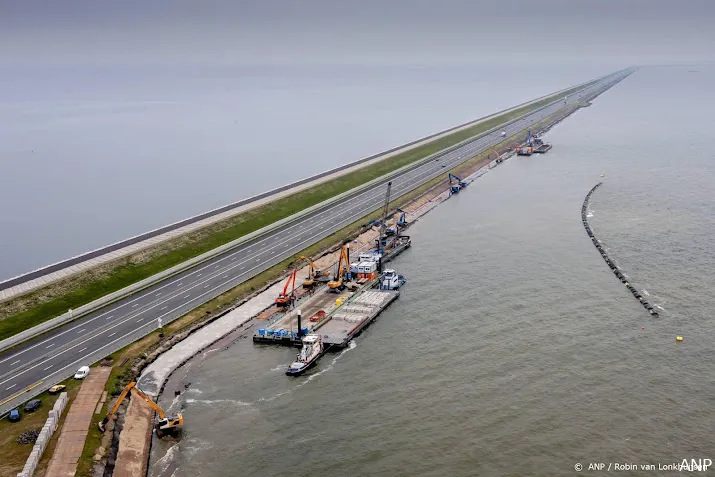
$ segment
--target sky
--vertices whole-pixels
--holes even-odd
[[[464,0],[366,0],[347,2],[328,0],[132,0],[114,1],[92,0],[4,0],[0,5],[0,54],[8,60],[39,62],[156,63],[193,62],[267,64],[274,63],[442,63],[491,60],[550,63],[599,64],[618,67],[629,64],[712,61],[715,49],[711,22],[715,15],[715,3],[710,0],[508,0],[492,1]]]
[[[715,54],[714,0],[611,0],[381,0],[0,0],[0,203],[4,205],[0,241],[0,280],[230,203],[635,64],[711,63]]]

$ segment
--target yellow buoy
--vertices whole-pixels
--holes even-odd
[[[683,341],[683,337],[681,336],[677,336],[676,339],[677,342],[681,342]]]

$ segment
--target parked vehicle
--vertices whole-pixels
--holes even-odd
[[[9,417],[9,421],[12,422],[16,422],[20,420],[20,414],[18,409],[14,409],[10,411]]]
[[[74,376],[75,379],[84,379],[90,372],[90,368],[87,366],[82,366],[77,372]]]
[[[39,399],[35,399],[26,403],[24,407],[24,411],[27,412],[33,412],[38,409],[41,405],[41,401]]]
[[[49,394],[56,394],[64,390],[67,387],[64,385],[55,385],[48,390]]]

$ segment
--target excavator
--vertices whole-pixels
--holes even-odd
[[[336,275],[332,281],[328,282],[329,291],[338,292],[344,289],[345,285],[344,281],[349,269],[349,261],[347,253],[347,246],[345,245],[341,248],[341,252]]]
[[[110,411],[102,421],[98,423],[99,428],[103,433],[110,418],[115,415],[119,407],[130,392],[134,392],[139,397],[143,400],[153,409],[158,413],[159,419],[154,426],[157,436],[161,438],[167,435],[173,435],[178,433],[183,426],[183,417],[181,413],[170,416],[166,416],[163,410],[149,397],[136,387],[137,382],[130,382],[124,389],[120,395],[116,403]]]
[[[329,280],[330,271],[323,271],[317,268],[314,262],[309,258],[304,256],[300,256],[298,260],[304,260],[308,262],[309,266],[309,276],[305,279],[303,283],[303,287],[307,289],[311,288],[315,286],[316,282],[325,282]]]
[[[387,236],[391,236],[399,234],[400,228],[401,228],[407,225],[406,218],[406,212],[398,207],[396,211],[400,213],[398,218],[395,223],[395,226],[386,228],[385,233]]]
[[[275,300],[275,304],[280,307],[287,307],[291,305],[295,300],[295,284],[297,269],[294,269],[292,273],[286,282],[283,290]],[[288,288],[292,283],[292,289],[289,295],[288,293]]]
[[[449,173],[448,178],[450,186],[450,195],[458,193],[462,189],[467,186],[467,183],[460,178],[453,174]]]

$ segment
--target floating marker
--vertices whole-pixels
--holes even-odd
[[[683,337],[681,336],[677,336],[676,339],[677,342],[681,342],[683,341]]]

